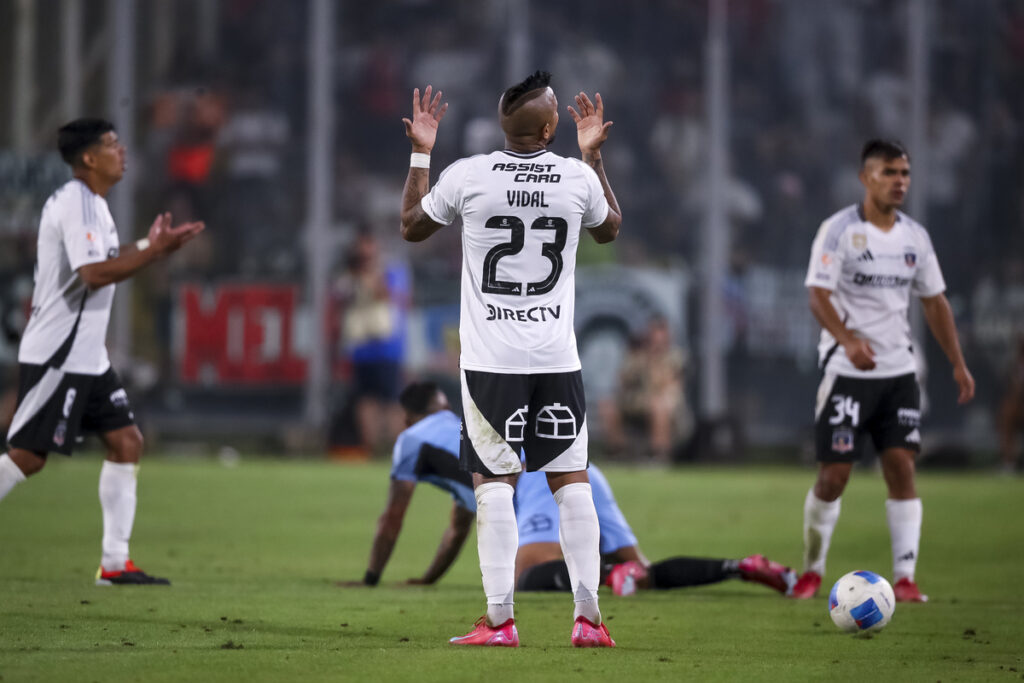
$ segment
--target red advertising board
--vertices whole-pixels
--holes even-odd
[[[180,380],[185,383],[215,382],[225,384],[299,384],[306,380],[307,360],[295,353],[293,334],[298,295],[297,286],[277,284],[222,284],[211,288],[188,284],[179,289],[178,309],[183,317],[184,336],[180,365]]]

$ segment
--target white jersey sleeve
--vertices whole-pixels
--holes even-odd
[[[434,221],[443,225],[449,225],[460,215],[463,206],[465,182],[469,165],[463,160],[459,160],[444,170],[435,185],[421,201],[421,206],[426,214]]]
[[[586,228],[593,228],[603,224],[607,217],[610,208],[606,198],[599,178],[594,170],[588,165],[583,162],[578,163],[584,168],[583,175],[586,181],[589,197],[585,211],[581,219],[581,227]]]
[[[943,293],[946,287],[939,263],[930,238],[924,228],[918,227],[920,243],[919,247],[921,251],[919,263],[912,284],[912,292],[919,297],[931,297]]]
[[[843,268],[843,251],[840,240],[841,230],[836,224],[834,220],[827,220],[821,225],[813,242],[808,270],[805,282],[806,287],[818,287],[832,291],[838,286]]]
[[[97,210],[96,202],[90,192],[82,188],[75,188],[79,191],[67,192],[55,198],[56,226],[59,231],[71,270],[76,272],[81,266],[106,260],[108,257],[101,216]]]

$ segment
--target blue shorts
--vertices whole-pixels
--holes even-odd
[[[536,543],[559,543],[559,520],[558,507],[548,486],[544,472],[525,472],[519,477],[515,495],[515,502],[520,546]],[[621,548],[637,545],[637,540],[616,502],[610,486],[596,465],[592,464],[587,468],[600,527],[600,553],[609,554]]]

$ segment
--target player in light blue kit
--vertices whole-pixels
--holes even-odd
[[[675,557],[651,564],[639,549],[636,537],[617,504],[608,481],[596,465],[590,464],[588,471],[600,528],[600,550],[602,557],[602,583],[611,587],[616,595],[629,595],[639,588],[665,589],[713,583],[733,578],[761,583],[787,595],[796,581],[796,574],[789,568],[768,560],[762,555],[753,555],[740,560],[685,557]],[[516,588],[523,591],[570,590],[569,573],[560,549],[558,508],[541,472],[525,472],[519,478],[514,499],[518,529],[519,546],[516,565]]]
[[[404,517],[417,483],[424,482],[434,485],[451,494],[454,502],[449,523],[433,560],[422,576],[407,580],[411,584],[430,584],[436,582],[454,562],[466,540],[476,515],[476,505],[470,474],[459,467],[460,418],[451,411],[445,394],[432,382],[417,382],[405,387],[399,398],[408,425],[395,442],[387,505],[378,522],[367,570],[361,582],[349,582],[342,585],[362,584],[372,586],[377,584],[398,538]]]

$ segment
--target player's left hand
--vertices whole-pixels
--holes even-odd
[[[150,228],[147,236],[150,242],[150,246],[159,254],[163,256],[180,249],[186,243],[194,238],[206,228],[203,221],[189,222],[171,228],[172,217],[169,211],[157,216]]]
[[[428,85],[421,99],[419,88],[414,88],[413,99],[413,110],[412,119],[404,118],[402,120],[405,126],[406,134],[412,142],[414,152],[429,154],[435,144],[437,131],[440,122],[447,110],[449,103],[441,103],[442,92],[438,91],[432,96],[432,86]]]
[[[953,377],[959,389],[958,403],[962,405],[973,399],[975,392],[975,382],[973,377],[965,365],[960,365],[954,368]]]
[[[571,106],[566,107],[577,127],[578,144],[583,154],[596,153],[608,137],[608,129],[613,125],[612,121],[605,122],[603,118],[604,112],[603,100],[599,92],[595,94],[596,106],[584,92],[580,92],[575,98],[579,113]]]

